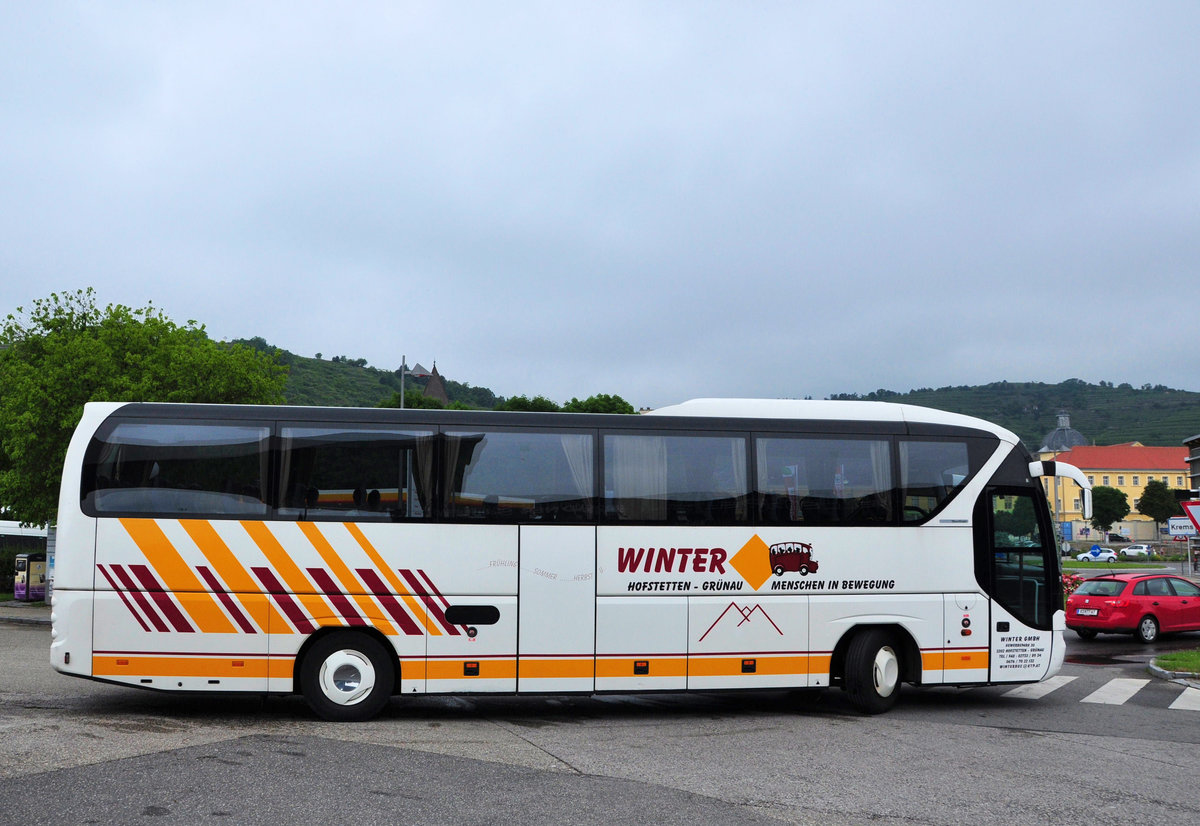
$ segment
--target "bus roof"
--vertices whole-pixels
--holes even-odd
[[[937,424],[986,430],[1013,444],[1020,440],[1016,435],[1004,428],[982,419],[924,407],[887,402],[862,401],[771,399],[700,398],[653,410],[648,415],[770,419],[828,420]]]
[[[550,413],[374,408],[239,405],[217,404],[88,402],[84,416],[94,426],[110,415],[180,418],[210,418],[216,420],[244,418],[275,419],[283,418],[295,421],[382,423],[409,422],[438,422],[449,425],[477,426],[488,425],[579,427],[638,427],[635,420],[642,419],[644,428],[677,427],[722,427],[735,420],[747,427],[786,430],[790,421],[823,431],[839,432],[839,423],[853,431],[865,433],[945,433],[950,430],[984,432],[1012,445],[1020,443],[1016,434],[983,419],[912,405],[869,401],[709,398],[692,400],[650,411],[643,417],[608,414]]]

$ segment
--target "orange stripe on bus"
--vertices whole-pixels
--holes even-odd
[[[436,623],[430,621],[420,603],[404,585],[397,575],[389,566],[355,523],[344,523],[346,528],[363,549],[376,567],[392,587],[395,593],[401,597],[410,611],[431,636],[442,636],[443,632]]]
[[[263,631],[275,634],[292,634],[293,630],[290,625],[278,612],[268,599],[262,599],[262,586],[253,579],[218,534],[210,522],[203,520],[181,520],[181,525],[235,596]]]
[[[634,677],[635,663],[648,663],[648,674],[635,676],[664,677],[687,676],[688,660],[683,657],[638,657],[602,658],[598,656],[596,660],[596,677],[601,678],[617,678]]]
[[[282,578],[284,583],[300,601],[307,611],[310,618],[321,621],[327,618],[335,618],[337,612],[331,609],[323,597],[316,593],[315,587],[299,568],[266,525],[262,522],[244,521],[241,524],[267,558],[278,575]]]
[[[351,595],[361,610],[367,622],[387,636],[396,636],[399,632],[391,623],[381,617],[382,611],[367,593],[364,585],[360,583],[315,524],[308,522],[300,522],[299,527],[341,583],[347,594]]]
[[[208,593],[206,586],[202,584],[154,520],[123,518],[120,522],[151,565],[162,579],[167,591],[177,594],[188,592],[195,594],[196,598],[188,600],[185,608],[203,633],[238,633],[237,629]]]
[[[948,670],[971,669],[987,669],[989,664],[989,652],[985,650],[979,651],[962,651],[946,650],[944,654],[944,668]]]
[[[461,660],[431,660],[426,664],[427,680],[498,679],[512,679],[517,676],[516,659],[474,659],[468,658]],[[478,675],[466,677],[464,673],[464,666],[466,662],[476,663],[478,667]]]
[[[804,655],[778,656],[755,655],[746,657],[690,657],[688,663],[688,675],[697,677],[757,675],[805,675],[809,673],[809,657]],[[754,661],[754,669],[751,673],[743,671],[744,661]]]
[[[523,679],[580,678],[592,678],[595,673],[595,660],[590,656],[584,659],[557,658],[553,659],[537,659],[521,658],[519,662],[519,676]]]
[[[144,656],[132,655],[120,657],[92,655],[92,676],[123,677],[197,677],[220,678],[292,678],[294,661],[290,659],[255,657],[228,658],[207,656]]]

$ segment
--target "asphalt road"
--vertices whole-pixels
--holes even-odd
[[[1192,824],[1200,817],[1200,708],[1189,708],[1187,687],[1151,678],[1144,665],[1154,651],[1200,645],[1200,634],[1181,635],[1149,649],[1113,636],[1085,642],[1069,634],[1068,662],[1052,691],[1034,698],[1006,688],[909,690],[887,715],[866,718],[852,711],[839,691],[601,697],[397,698],[376,721],[345,726],[314,720],[299,698],[183,697],[109,686],[57,675],[47,664],[48,629],[0,623],[0,809],[7,824],[126,822],[153,816],[163,822],[349,823],[368,824],[610,823],[995,824]]]

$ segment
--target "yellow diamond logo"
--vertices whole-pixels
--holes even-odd
[[[770,555],[768,546],[756,533],[730,560],[730,564],[756,592],[771,576]]]

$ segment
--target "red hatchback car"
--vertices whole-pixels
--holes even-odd
[[[1182,577],[1163,574],[1141,574],[1119,573],[1087,579],[1067,598],[1066,625],[1084,639],[1094,638],[1097,633],[1132,633],[1145,643],[1153,642],[1161,632],[1200,630],[1200,586]]]

